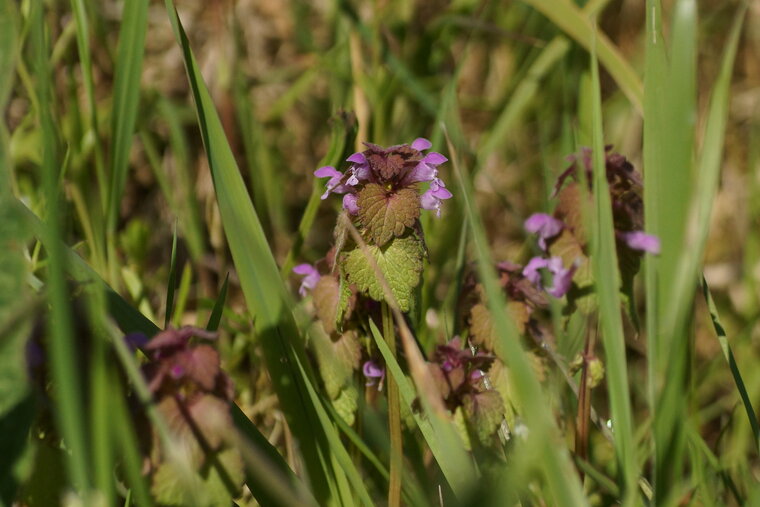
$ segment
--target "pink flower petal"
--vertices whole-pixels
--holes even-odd
[[[429,149],[432,145],[432,143],[428,140],[424,138],[417,138],[411,143],[411,147],[419,151],[421,151]]]
[[[348,193],[344,195],[343,202],[343,208],[347,210],[351,215],[358,215],[359,209],[357,202],[357,195]]]
[[[449,160],[444,156],[439,153],[435,152],[431,152],[426,155],[422,160],[423,162],[434,165],[439,165],[444,163]]]
[[[330,177],[339,177],[343,175],[332,166],[324,166],[314,171],[314,175],[319,178]]]
[[[364,154],[360,152],[358,152],[353,154],[346,159],[347,161],[352,162],[359,164],[366,164],[367,162],[366,158]]]
[[[627,245],[632,249],[647,252],[656,255],[660,253],[660,242],[658,237],[653,235],[647,234],[642,231],[632,231],[634,232],[622,233],[620,235]]]

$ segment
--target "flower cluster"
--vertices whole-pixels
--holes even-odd
[[[564,296],[571,288],[574,274],[585,262],[587,249],[585,228],[581,218],[581,194],[578,180],[579,158],[591,191],[592,171],[591,150],[583,149],[580,157],[570,157],[571,166],[560,175],[554,189],[553,196],[559,201],[554,214],[534,213],[524,223],[525,230],[537,236],[541,255],[532,258],[522,273],[539,287],[544,286],[540,270],[546,270],[552,276],[552,285],[544,289],[551,295],[558,298]],[[619,261],[624,283],[630,283],[630,279],[638,270],[640,257],[644,252],[658,254],[660,246],[658,238],[643,232],[643,202],[641,196],[641,177],[623,155],[609,152],[608,146],[605,160],[606,174],[609,186]],[[569,177],[576,181],[565,184]]]
[[[164,330],[150,339],[138,332],[126,336],[129,346],[142,348],[148,358],[142,370],[155,401],[156,408],[166,422],[187,465],[186,471],[178,468],[173,458],[166,454],[157,433],[142,433],[143,446],[147,448],[146,470],[152,475],[152,492],[160,504],[176,505],[188,501],[182,489],[168,488],[164,484],[188,484],[203,494],[195,500],[200,504],[229,504],[232,500],[229,487],[240,488],[243,482],[243,461],[238,449],[232,445],[229,438],[234,428],[230,407],[235,392],[230,377],[222,370],[218,352],[211,346],[198,340],[208,341],[216,338],[216,333],[193,327]],[[223,483],[221,476],[227,476]]]
[[[430,140],[419,138],[410,143],[385,148],[366,142],[367,150],[353,154],[346,160],[352,164],[343,174],[331,165],[317,169],[314,174],[320,178],[329,177],[322,199],[326,199],[330,193],[343,194],[343,207],[352,215],[358,215],[361,209],[360,194],[367,185],[379,185],[388,196],[398,194],[402,189],[416,188],[417,183],[430,182],[430,188],[418,197],[420,208],[435,211],[439,217],[441,201],[453,196],[439,177],[437,166],[447,161],[446,157],[436,152],[422,153],[431,147]]]
[[[468,347],[464,347],[461,338],[457,336],[446,344],[437,346],[428,365],[430,373],[440,392],[445,404],[452,414],[460,413],[466,417],[467,433],[473,435],[482,444],[486,446],[505,417],[505,407],[501,395],[488,385],[486,375],[496,358],[480,351],[474,352]],[[465,437],[466,442],[473,440],[469,435]]]

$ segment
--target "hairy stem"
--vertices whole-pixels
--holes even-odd
[[[400,414],[400,403],[398,386],[391,376],[387,376],[388,407],[390,440],[390,464],[388,500],[389,507],[395,507],[400,506],[401,495],[403,454],[402,449],[402,432]],[[393,318],[388,303],[382,302],[382,314],[383,336],[392,354],[396,358],[396,341],[394,331]]]
[[[587,331],[583,355],[583,364],[578,396],[578,408],[576,424],[575,452],[578,457],[587,461],[591,405],[590,401],[591,389],[589,382],[589,359],[592,355],[594,350],[594,331],[590,326]],[[579,470],[582,479],[585,473],[579,469]]]

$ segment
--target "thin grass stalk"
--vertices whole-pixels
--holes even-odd
[[[129,157],[138,110],[140,90],[140,81],[147,24],[148,0],[131,0],[123,4],[123,18],[120,32],[114,82],[114,92],[111,128],[113,145],[110,162],[110,176],[106,218],[106,246],[111,284],[116,284],[119,279],[116,254],[116,236],[121,199],[127,176]]]
[[[661,141],[664,109],[665,104],[663,94],[667,85],[666,66],[666,51],[662,27],[662,8],[659,0],[647,0],[646,5],[645,63],[643,145],[644,181],[644,206],[645,228],[647,232],[660,236],[662,232],[660,227],[661,187],[660,181],[664,176],[665,166],[662,159],[663,145]],[[657,257],[649,256],[644,260],[647,349],[647,393],[649,409],[652,419],[656,416],[661,340],[659,332],[660,297],[660,281],[658,277],[661,261]],[[649,449],[652,456],[652,465],[655,470],[659,467],[656,451],[657,441],[652,438]],[[657,478],[653,475],[653,488],[657,489]]]
[[[403,455],[403,447],[399,397],[399,389],[395,379],[391,377],[387,381],[388,410],[390,441],[390,456],[388,502],[389,507],[400,507],[402,481]],[[388,303],[381,302],[383,337],[387,344],[392,355],[396,358],[396,339],[394,330],[393,319]]]
[[[53,383],[56,396],[56,419],[66,446],[69,450],[67,464],[68,473],[73,483],[85,496],[90,488],[90,468],[87,458],[89,454],[84,433],[83,403],[80,390],[81,377],[74,353],[76,349],[73,338],[71,312],[64,274],[65,268],[65,257],[62,249],[61,206],[58,165],[58,142],[53,122],[50,85],[52,81],[48,64],[49,55],[46,26],[43,15],[43,1],[32,2],[30,16],[31,24],[30,35],[34,50],[36,86],[39,105],[37,112],[42,132],[42,176],[47,214],[44,224],[44,242],[48,255],[48,267],[47,292],[51,308],[47,324],[47,334]]]
[[[637,463],[633,438],[633,423],[625,345],[619,293],[621,285],[610,196],[606,173],[603,135],[601,93],[598,64],[596,58],[596,46],[592,44],[591,59],[593,166],[593,182],[595,206],[594,231],[592,238],[592,266],[594,273],[595,287],[599,302],[599,315],[606,361],[608,367],[607,380],[614,427],[615,446],[623,495],[623,505],[633,505],[636,493]]]
[[[589,384],[589,361],[594,352],[595,342],[595,334],[589,327],[586,331],[586,338],[582,357],[583,364],[580,382],[578,389],[578,405],[576,423],[575,453],[577,457],[583,460],[588,460],[589,424],[591,416],[591,388]],[[583,481],[583,469],[580,469],[581,477]]]
[[[518,331],[508,314],[503,311],[506,303],[503,293],[497,282],[482,220],[473,203],[473,192],[469,178],[460,167],[456,151],[447,137],[449,150],[461,193],[467,221],[472,232],[478,264],[478,272],[488,297],[488,306],[492,316],[498,339],[504,352],[503,359],[510,368],[517,397],[525,411],[525,419],[530,430],[530,441],[535,447],[539,462],[556,505],[579,506],[587,504],[577,475],[574,471],[569,454],[564,446],[555,445],[559,436],[545,397],[521,346]]]

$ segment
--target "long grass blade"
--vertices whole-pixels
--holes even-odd
[[[50,305],[47,334],[50,355],[52,379],[57,395],[57,421],[69,452],[67,462],[69,475],[75,486],[86,495],[89,491],[91,474],[87,457],[89,453],[85,436],[84,406],[80,390],[82,374],[76,366],[75,351],[71,313],[65,279],[65,259],[61,246],[61,201],[59,181],[59,156],[58,142],[52,116],[51,89],[51,77],[43,9],[43,2],[32,3],[30,16],[31,24],[30,34],[34,45],[36,83],[39,108],[37,112],[42,132],[42,178],[47,211],[42,237],[48,256],[48,269],[47,288]]]
[[[317,500],[324,503],[329,498],[345,498],[346,475],[352,477],[351,486],[363,501],[370,499],[367,491],[319,400],[315,395],[303,345],[290,309],[289,299],[257,215],[249,197],[210,95],[206,87],[173,3],[167,0],[166,5],[176,38],[182,50],[195,102],[198,119],[211,170],[225,232],[247,302],[255,319],[256,330],[262,342],[266,362],[274,387],[292,430],[299,443]]]
[[[473,193],[470,181],[460,166],[455,149],[449,141],[449,150],[457,178],[468,224],[472,234],[478,265],[478,272],[486,292],[489,307],[500,344],[505,356],[500,358],[510,367],[517,397],[525,411],[525,418],[530,432],[529,441],[540,458],[540,465],[556,505],[581,506],[587,503],[568,453],[564,445],[557,445],[559,436],[547,403],[540,386],[521,346],[519,334],[513,322],[504,310],[506,303],[504,296],[498,284],[481,217],[477,212],[473,200]]]
[[[703,295],[707,304],[713,326],[724,356],[729,366],[734,382],[739,393],[746,412],[754,440],[756,450],[760,453],[760,426],[744,381],[737,365],[724,328],[722,324],[714,301],[708,285],[703,276],[701,283]]]
[[[401,368],[374,322],[370,319],[369,324],[372,336],[391,375],[397,382],[401,399],[414,416],[415,421],[455,495],[461,500],[465,499],[474,483],[475,475],[471,460],[464,449],[461,439],[449,421],[442,420],[434,411],[426,410],[425,416],[420,416],[414,409],[414,404],[417,397],[417,393],[413,385],[403,373]]]
[[[574,40],[588,51],[592,51],[592,47],[595,43],[599,61],[615,80],[635,108],[639,111],[643,111],[643,87],[639,76],[617,48],[605,35],[596,33],[595,27],[587,16],[569,0],[523,0],[542,13]]]
[[[598,296],[602,336],[607,363],[608,388],[611,406],[616,454],[619,465],[624,505],[632,505],[636,494],[637,462],[633,437],[633,428],[624,333],[621,312],[621,302],[619,294],[621,283],[619,272],[611,203],[606,172],[600,82],[595,50],[592,46],[591,71],[592,99],[593,182],[595,207],[591,262]]]
[[[128,162],[138,110],[140,91],[140,83],[147,23],[148,0],[131,0],[124,3],[115,72],[114,93],[111,121],[112,146],[109,169],[109,191],[106,218],[107,244],[109,252],[109,258],[111,282],[115,283],[117,278],[115,273],[114,244],[121,199],[127,176]]]

